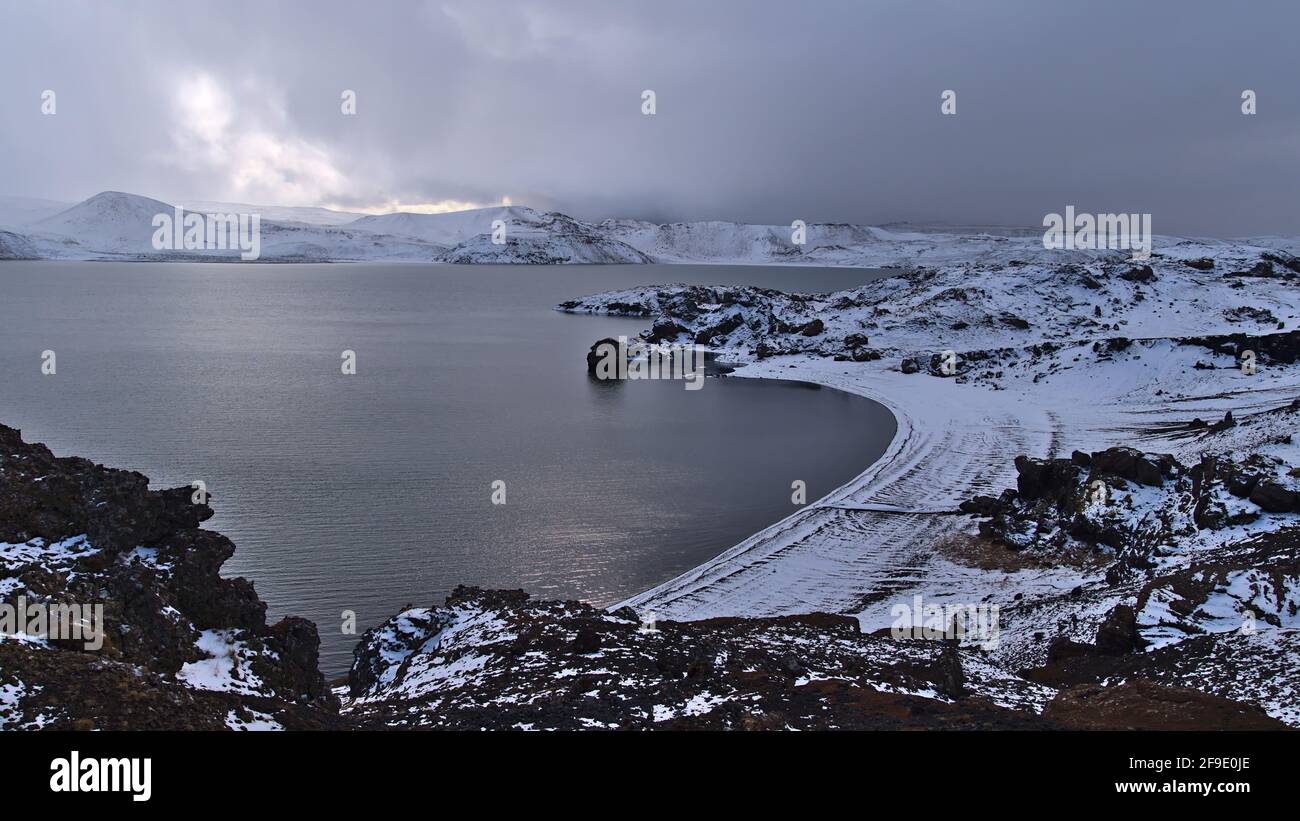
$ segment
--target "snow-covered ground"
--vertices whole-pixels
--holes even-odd
[[[1147,268],[1116,253],[1046,253],[1034,239],[916,237],[916,260],[968,256],[836,294],[801,296],[751,289],[660,286],[595,295],[560,306],[572,312],[649,312],[659,339],[707,341],[720,356],[743,364],[734,377],[800,379],[869,397],[891,408],[899,424],[888,453],[852,481],[701,565],[619,604],[660,619],[686,620],[824,612],[856,615],[865,632],[891,627],[894,607],[921,595],[927,603],[996,603],[1001,613],[1001,640],[989,658],[1011,670],[1044,664],[1053,636],[1091,643],[1101,621],[1118,603],[1136,604],[1148,578],[1107,582],[1105,550],[1094,561],[1013,561],[978,544],[975,521],[956,512],[963,501],[1017,487],[1016,455],[1058,458],[1122,445],[1173,455],[1187,466],[1210,454],[1241,460],[1255,455],[1273,460],[1281,486],[1295,492],[1300,445],[1291,438],[1300,414],[1291,404],[1300,394],[1295,332],[1300,325],[1300,290],[1294,241],[1221,242],[1165,239]],[[1247,603],[1278,614],[1279,627],[1251,635],[1277,655],[1253,692],[1235,679],[1227,662],[1206,689],[1258,702],[1275,716],[1295,723],[1296,663],[1300,658],[1293,579],[1261,593],[1258,573],[1231,574],[1179,631],[1240,628]],[[1156,578],[1266,534],[1300,528],[1300,512],[1266,513],[1241,500],[1254,519],[1238,528],[1189,530],[1155,566]],[[1111,500],[1148,514],[1168,503],[1135,486]],[[1144,635],[1159,650],[1158,590],[1145,593]],[[1231,411],[1238,423],[1219,431],[1204,429]],[[1257,370],[1241,367],[1252,348]]]

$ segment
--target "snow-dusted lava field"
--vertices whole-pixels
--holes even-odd
[[[854,615],[865,633],[891,627],[893,606],[913,602],[998,604],[1001,640],[981,657],[1005,672],[1052,666],[1054,637],[1089,644],[1118,605],[1135,609],[1143,662],[1116,666],[1111,681],[1138,674],[1261,705],[1274,717],[1300,725],[1300,593],[1295,536],[1300,530],[1300,448],[1293,438],[1300,415],[1300,264],[1287,241],[1220,242],[1162,238],[1149,264],[1130,262],[1121,253],[1053,254],[1031,239],[938,237],[914,256],[924,262],[963,246],[970,259],[927,266],[850,291],[824,295],[792,295],[742,288],[651,287],[591,296],[561,305],[566,311],[629,313],[655,317],[655,340],[706,342],[723,357],[743,364],[732,377],[794,378],[858,393],[887,405],[898,418],[898,432],[887,455],[843,487],[694,569],[622,603],[659,619],[685,620],[823,612]],[[1017,466],[1019,456],[1075,464],[1072,509],[1025,510],[1014,527],[983,528],[960,508],[984,512],[1006,488],[1033,496],[1036,465]],[[1150,486],[1123,477],[1132,468],[1102,469],[1096,453],[1119,446],[1171,456],[1181,466]],[[1170,481],[1208,458],[1249,467],[1270,492],[1209,479]],[[1089,478],[1105,481],[1105,501],[1088,501]],[[1175,584],[1181,571],[1199,580],[1194,594]],[[1202,516],[1198,501],[1225,509],[1219,518]],[[956,368],[944,373],[945,350]]]

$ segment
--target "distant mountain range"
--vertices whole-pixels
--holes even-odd
[[[523,206],[502,206],[439,214],[401,213],[366,215],[313,207],[262,206],[215,202],[179,203],[189,213],[259,214],[259,262],[411,261],[468,264],[612,264],[635,263],[764,264],[868,267],[906,267],[986,260],[1001,263],[1011,259],[1029,261],[1051,255],[1042,248],[1041,229],[980,226],[863,226],[838,223],[809,223],[803,244],[793,242],[791,227],[713,221],[660,224],[618,218],[589,223],[557,212],[541,212]],[[157,214],[174,215],[174,204],[128,193],[103,192],[75,205],[31,198],[0,197],[0,259],[132,260],[137,261],[239,261],[239,250],[155,249],[153,242]],[[493,226],[499,219],[504,225],[504,242],[493,242]],[[1177,238],[1158,238],[1167,246],[1182,241]],[[1267,238],[1255,244],[1273,246]]]

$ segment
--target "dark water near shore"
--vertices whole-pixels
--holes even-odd
[[[555,303],[592,292],[658,282],[745,283],[811,292],[853,286],[876,276],[871,271],[716,266],[476,267],[407,265],[202,265],[14,262],[0,264],[0,420],[56,451],[146,473],[157,488],[206,481],[217,515],[205,525],[228,535],[239,548],[224,572],[253,578],[274,619],[291,612],[318,622],[327,676],[345,672],[356,637],[340,633],[340,612],[356,611],[359,633],[408,604],[434,604],[458,583],[523,588],[535,594],[608,603],[679,574],[792,511],[791,482],[802,478],[812,502],[880,457],[894,433],[894,420],[881,405],[834,391],[778,382],[711,378],[700,391],[685,391],[681,382],[595,383],[585,373],[584,353],[598,337],[637,334],[645,321],[566,315],[550,310]],[[57,375],[40,375],[40,353],[57,352]],[[344,349],[357,352],[357,375],[339,373]],[[506,505],[491,504],[493,481],[506,482]]]

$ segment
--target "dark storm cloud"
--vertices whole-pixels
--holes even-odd
[[[1300,51],[1293,46],[1300,10],[1294,3],[802,2],[395,2],[380,3],[5,3],[0,8],[0,193],[73,199],[108,188],[159,196],[375,208],[390,204],[518,202],[590,217],[619,216],[788,223],[792,219],[876,223],[894,220],[1032,224],[1072,203],[1081,211],[1151,212],[1157,233],[1300,233],[1296,159],[1300,128]],[[342,89],[358,92],[358,114],[347,118],[339,110]],[[40,116],[40,92],[57,91],[58,115]],[[1242,89],[1258,92],[1258,115],[1241,115]],[[940,115],[942,90],[957,91],[957,116]],[[657,114],[640,114],[642,89],[657,92]]]

